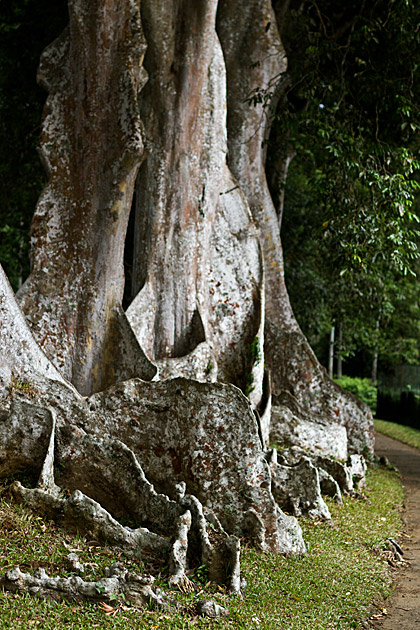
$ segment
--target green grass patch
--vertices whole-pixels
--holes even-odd
[[[420,449],[420,430],[410,427],[391,422],[378,419],[374,419],[375,430],[404,443]]]
[[[369,470],[366,494],[370,502],[346,498],[343,507],[328,501],[335,525],[305,520],[301,522],[309,552],[304,558],[286,558],[259,553],[251,548],[243,548],[242,568],[247,584],[243,600],[227,595],[219,586],[211,585],[206,589],[197,578],[197,591],[191,595],[176,595],[185,602],[198,598],[212,598],[230,609],[230,618],[213,621],[179,614],[144,611],[128,607],[113,617],[106,617],[104,611],[94,604],[48,603],[39,600],[0,592],[0,628],[17,630],[40,627],[47,630],[109,628],[123,628],[127,630],[181,629],[194,628],[285,630],[318,630],[359,628],[359,620],[369,615],[369,605],[376,596],[386,596],[392,586],[387,564],[374,549],[383,546],[387,537],[396,536],[400,528],[400,513],[403,492],[396,472],[378,467]],[[0,499],[0,573],[18,564],[28,572],[41,565],[52,575],[68,575],[64,557],[74,549],[82,561],[90,563],[88,578],[97,579],[102,576],[104,567],[115,561],[115,550],[99,548],[95,543],[67,533],[11,503]],[[156,581],[167,589],[163,579],[165,559],[139,559],[124,559],[134,571],[152,570],[158,574]]]

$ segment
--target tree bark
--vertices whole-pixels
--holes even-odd
[[[138,294],[127,313],[131,324],[148,356],[164,370],[173,365],[172,375],[189,375],[188,358],[200,344],[205,344],[208,352],[202,352],[201,372],[204,379],[205,365],[209,366],[207,378],[230,382],[249,392],[256,406],[261,398],[263,371],[263,278],[260,246],[244,195],[227,167],[226,116],[226,88],[224,60],[215,29],[217,0],[209,0],[199,3],[175,3],[171,0],[159,3],[145,0],[141,7],[148,47],[145,64],[150,79],[141,96],[141,111],[151,149],[139,172],[136,190],[135,264],[134,275]],[[258,360],[250,355],[250,348],[257,337],[260,350]]]
[[[379,355],[378,344],[378,340],[380,325],[380,323],[379,318],[376,322],[376,341],[374,349],[372,364],[371,381],[372,384],[376,386],[377,384],[378,361]]]
[[[229,165],[246,195],[259,236],[263,252],[265,288],[265,364],[270,371],[274,404],[284,390],[288,391],[306,408],[346,427],[351,451],[366,450],[373,453],[373,421],[368,407],[347,393],[327,377],[295,320],[284,281],[284,269],[278,219],[268,188],[265,171],[265,144],[270,128],[270,111],[261,104],[251,107],[247,100],[257,88],[267,89],[275,104],[276,94],[273,79],[286,70],[286,59],[276,24],[276,19],[269,0],[252,0],[244,7],[240,0],[220,0],[218,15],[218,31],[226,60],[228,92],[228,131]],[[252,42],[252,52],[250,57],[248,42]],[[287,155],[283,170],[287,169]]]
[[[9,340],[0,377],[1,416],[0,431],[0,478],[29,468],[39,475],[37,489],[25,489],[18,483],[13,492],[20,501],[66,526],[132,549],[142,550],[147,544],[157,549],[168,544],[161,538],[169,536],[176,548],[178,519],[189,510],[192,518],[190,545],[196,545],[198,536],[203,561],[209,564],[218,580],[222,580],[222,557],[230,557],[232,588],[238,589],[238,543],[231,535],[250,536],[261,550],[288,553],[303,553],[305,548],[297,521],[281,512],[272,495],[270,470],[263,452],[256,418],[246,397],[235,386],[174,379],[168,382],[147,383],[138,379],[128,380],[100,393],[84,398],[58,374],[37,345],[17,307],[12,291],[0,269],[1,293],[2,337]],[[117,521],[128,516],[141,524],[133,533]],[[13,387],[7,379],[17,369],[22,375],[21,381]],[[209,533],[210,524],[220,532],[215,543]],[[67,500],[59,489],[64,487],[72,493]],[[29,374],[31,379],[23,382],[23,375]],[[18,355],[21,347],[26,347],[25,353]]]
[[[337,379],[341,379],[343,375],[343,370],[342,366],[343,362],[342,352],[343,348],[343,325],[342,321],[339,322],[338,337],[338,344],[337,367]]]
[[[39,75],[49,91],[40,146],[50,179],[37,207],[32,230],[32,273],[18,295],[34,336],[30,331],[0,270],[0,333],[5,360],[0,367],[0,476],[31,467],[40,477],[36,488],[13,487],[15,498],[63,523],[130,549],[169,549],[172,583],[185,582],[188,562],[195,557],[207,565],[214,578],[239,591],[239,537],[248,536],[261,551],[303,554],[305,547],[297,520],[283,513],[273,496],[273,474],[278,479],[277,496],[284,496],[283,478],[296,485],[291,493],[297,514],[307,502],[313,514],[328,515],[320,497],[320,477],[314,464],[306,462],[295,476],[293,456],[278,469],[273,451],[266,451],[269,432],[270,376],[264,377],[264,356],[271,373],[276,410],[287,409],[312,443],[311,462],[326,442],[331,452],[347,456],[347,430],[351,450],[372,449],[371,418],[364,407],[328,381],[294,319],[285,287],[278,219],[265,179],[265,143],[270,123],[262,107],[251,107],[244,101],[255,86],[265,87],[285,69],[285,58],[269,0],[206,0],[190,2],[142,0],[141,15],[136,0],[69,0],[70,28],[44,52]],[[135,219],[134,283],[138,293],[125,316],[122,311],[124,242],[137,172]],[[155,372],[152,359],[170,380],[149,383]],[[133,532],[120,523],[127,516],[141,523]],[[142,67],[146,42],[147,85]],[[341,442],[333,449],[331,435]],[[351,474],[343,463],[339,473]],[[311,477],[310,489],[301,479]],[[59,488],[70,490],[69,498]]]
[[[146,48],[137,3],[131,0],[116,4],[113,0],[70,0],[69,5],[70,26],[42,55],[38,78],[49,93],[43,119],[40,152],[49,180],[37,206],[31,231],[31,274],[19,293],[20,304],[40,345],[62,374],[84,394],[100,390],[113,382],[136,375],[151,379],[156,370],[145,358],[126,320],[121,308],[124,281],[123,268],[124,243],[135,178],[144,152],[144,135],[138,111],[137,95],[146,78],[141,65]]]
[[[335,326],[331,326],[329,339],[328,368],[328,375],[330,379],[332,379],[334,374],[333,370],[334,366],[334,359],[335,337]]]

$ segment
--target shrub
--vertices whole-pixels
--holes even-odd
[[[376,410],[377,400],[377,388],[371,383],[370,379],[357,377],[344,376],[340,379],[334,379],[338,384],[355,395],[369,406],[374,414]]]

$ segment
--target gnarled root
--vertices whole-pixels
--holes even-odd
[[[113,565],[106,570],[106,577],[94,582],[86,582],[79,576],[73,576],[68,578],[56,577],[49,577],[41,567],[32,575],[22,572],[18,566],[6,572],[0,579],[0,584],[6,590],[16,593],[28,593],[43,599],[59,601],[63,600],[78,601],[103,601],[110,602],[120,597],[134,605],[144,607],[159,608],[165,610],[175,605],[159,588],[152,589],[154,578],[150,576],[140,576],[130,572],[121,565]]]
[[[123,525],[98,501],[76,488],[68,497],[55,482],[54,472],[55,414],[51,410],[52,424],[49,444],[37,486],[33,489],[23,487],[18,481],[12,485],[11,490],[14,499],[34,511],[54,520],[66,529],[88,535],[96,540],[113,544],[129,552],[143,553],[152,550],[162,555],[169,553],[169,584],[178,586],[182,591],[192,591],[193,587],[187,575],[188,557],[197,559],[208,567],[210,579],[226,584],[234,592],[240,592],[239,541],[235,537],[227,535],[214,515],[210,524],[206,519],[200,501],[192,495],[185,496],[185,484],[179,484],[176,501],[156,492],[146,477],[135,455],[125,444],[115,439],[102,439],[84,434],[80,430],[72,431],[66,452],[61,456],[61,462],[67,474],[69,483],[73,485],[80,480],[82,484],[84,472],[89,481],[84,484],[91,493],[106,498],[107,490],[118,512],[124,507],[129,515],[152,526],[157,532],[145,527],[131,528]],[[96,491],[94,479],[103,479],[103,487]],[[113,500],[119,489],[120,493],[118,502]],[[81,464],[81,453],[88,463]],[[20,575],[16,580],[19,584],[23,579]]]

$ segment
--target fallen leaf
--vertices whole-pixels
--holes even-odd
[[[107,613],[105,614],[110,614],[114,612],[115,608],[111,606],[104,602],[99,602],[99,607],[100,607]]]

